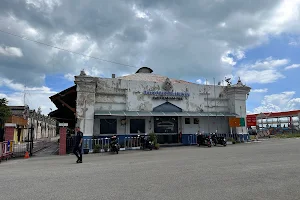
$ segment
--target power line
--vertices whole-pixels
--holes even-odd
[[[64,51],[75,54],[86,57],[102,61],[111,63],[128,67],[134,68],[138,68],[138,67],[131,65],[121,63],[104,59],[103,59],[96,57],[92,56],[88,56],[88,55],[76,52],[70,50],[55,46],[45,43],[30,39],[16,34],[5,31],[4,31],[0,29],[0,32],[13,36],[18,37],[18,38],[33,42],[39,44],[53,48],[63,51]]]

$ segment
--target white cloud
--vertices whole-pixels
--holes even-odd
[[[243,82],[250,83],[259,83],[263,84],[267,83],[271,83],[275,82],[279,79],[285,78],[285,77],[280,71],[280,69],[284,66],[289,63],[289,59],[274,59],[271,57],[269,57],[264,60],[259,60],[254,63],[255,64],[241,66],[237,69],[236,76],[240,76],[243,81]]]
[[[288,44],[292,46],[299,46],[300,44],[300,37],[292,37],[289,39],[289,43]]]
[[[259,83],[263,84],[276,82],[279,79],[285,78],[285,76],[279,72],[275,70],[261,70],[263,71],[245,69],[241,69],[237,71],[236,75],[240,77],[242,81],[248,84],[253,83]]]
[[[254,109],[253,113],[268,112],[279,112],[284,111],[295,110],[300,109],[300,98],[294,98],[294,97],[296,93],[295,91],[288,91],[277,94],[267,95],[266,95],[262,101],[260,106]]]
[[[65,78],[70,81],[74,81],[74,76],[76,75],[72,74],[68,73],[69,74],[65,74],[64,77]]]
[[[251,92],[256,93],[264,93],[268,92],[268,89],[266,88],[262,88],[264,89],[252,89]]]
[[[195,81],[197,82],[195,83],[202,84],[202,80],[200,79],[199,79]]]
[[[292,64],[292,65],[285,67],[285,70],[293,69],[298,68],[300,68],[300,64]]]
[[[22,51],[21,49],[16,47],[0,46],[0,56],[1,54],[5,56],[16,57],[22,57],[23,55]]]
[[[136,69],[101,61],[103,59],[136,66],[147,66],[153,69],[155,73],[188,80],[195,80],[200,77],[204,77],[211,81],[213,76],[218,80],[222,80],[227,73],[232,73],[233,67],[237,65],[238,61],[244,59],[247,51],[263,44],[274,36],[282,33],[299,35],[300,31],[299,20],[299,0],[293,0],[260,0],[258,5],[248,1],[236,1],[228,4],[221,0],[212,1],[208,4],[204,1],[183,0],[165,1],[130,0],[126,1],[88,1],[84,3],[79,0],[72,0],[72,6],[64,1],[58,0],[28,0],[24,1],[4,1],[0,8],[0,29],[25,36],[49,44],[96,57],[102,59],[92,59],[53,49],[27,41],[18,39],[4,34],[0,39],[0,44],[14,48],[18,47],[20,51],[5,49],[3,46],[0,55],[20,56],[20,59],[8,59],[4,56],[1,62],[1,76],[10,80],[18,80],[18,83],[28,84],[32,87],[42,87],[44,80],[43,75],[51,73],[65,74],[66,79],[73,81],[84,65],[87,73],[93,76],[103,76],[110,77],[113,72],[117,75],[133,73]],[[238,73],[244,83],[270,83],[285,77],[279,69],[288,63],[287,59],[267,59],[258,61],[252,66],[243,66],[237,69]],[[20,91],[23,87],[14,82],[6,83]],[[203,16],[209,8],[210,12]]]
[[[287,59],[274,59],[271,57],[269,57],[264,60],[259,60],[254,63],[256,64],[251,65],[250,68],[257,69],[272,69],[278,67],[283,66],[289,63],[289,60]]]
[[[16,83],[11,80],[5,79],[0,79],[0,87],[6,87],[10,88],[13,92],[8,94],[0,93],[0,98],[7,98],[9,102],[9,105],[20,106],[24,105],[25,104],[29,105],[30,109],[36,109],[36,110],[40,107],[41,107],[43,114],[47,114],[50,112],[50,108],[52,109],[56,109],[54,104],[50,101],[49,96],[51,96],[57,93],[58,92],[53,91],[49,88],[45,86],[39,87],[26,87],[20,83]],[[24,96],[25,98],[25,103],[24,100]]]

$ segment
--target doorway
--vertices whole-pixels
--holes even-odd
[[[154,131],[157,135],[158,141],[158,143],[162,144],[169,143],[178,143],[178,117],[169,117],[163,116],[161,117],[154,117]]]

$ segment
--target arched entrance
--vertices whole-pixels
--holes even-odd
[[[165,143],[177,143],[181,142],[179,137],[179,133],[178,129],[179,121],[178,116],[175,116],[175,113],[182,112],[181,108],[169,102],[166,102],[158,106],[153,109],[153,112],[162,112],[166,114],[166,116],[158,116],[154,117],[154,131],[157,135],[158,139],[158,143],[164,144]],[[174,113],[174,116],[170,115],[170,113]]]

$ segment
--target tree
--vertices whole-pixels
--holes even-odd
[[[11,112],[9,107],[7,106],[8,102],[9,101],[5,98],[0,98],[0,128],[3,128],[5,122],[8,118],[9,117],[11,116]]]
[[[0,98],[0,142],[3,141],[4,131],[4,125],[9,116],[11,116],[11,112],[9,107],[7,106],[8,102],[6,98]]]

